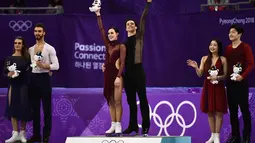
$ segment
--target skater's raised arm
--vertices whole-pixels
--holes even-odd
[[[204,67],[205,62],[207,58],[207,56],[203,56],[201,59],[200,65],[198,68],[198,65],[196,61],[192,60],[188,59],[190,60],[187,60],[187,62],[188,66],[189,66],[193,67],[196,71],[196,74],[200,77],[203,75]]]

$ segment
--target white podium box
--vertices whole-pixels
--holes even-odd
[[[191,137],[187,136],[153,136],[143,137],[139,136],[129,137],[113,137],[99,136],[95,136],[91,137],[87,136],[88,137],[67,137],[66,142],[64,143],[191,143]]]

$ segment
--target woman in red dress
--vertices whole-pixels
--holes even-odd
[[[97,16],[98,23],[101,34],[106,48],[106,59],[102,69],[103,69],[104,75],[104,95],[106,99],[110,109],[110,113],[112,122],[111,125],[110,129],[106,131],[106,134],[110,134],[115,133],[119,136],[122,132],[121,122],[122,114],[122,96],[123,82],[122,73],[124,68],[125,62],[126,53],[126,49],[125,45],[118,42],[118,38],[119,32],[116,28],[110,28],[108,31],[108,39],[107,36],[106,36],[101,17],[100,12],[100,10],[95,12]]]
[[[212,40],[209,47],[209,53],[207,56],[203,56],[201,60],[200,67],[198,67],[198,65],[196,61],[190,60],[187,61],[187,64],[192,67],[195,68],[197,74],[200,78],[204,73],[205,77],[202,93],[201,102],[201,103],[200,107],[202,112],[208,114],[208,119],[210,127],[212,134],[208,141],[205,142],[208,143],[218,143],[220,142],[220,138],[219,136],[222,124],[223,116],[227,111],[227,101],[225,88],[224,83],[224,79],[226,78],[227,72],[227,63],[226,58],[222,56],[222,44],[221,42],[216,40]],[[218,75],[217,75],[212,76],[208,73],[213,70],[218,70]]]

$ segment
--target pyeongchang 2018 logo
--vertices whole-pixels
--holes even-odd
[[[24,32],[28,30],[28,29],[32,27],[32,21],[28,20],[24,21],[20,20],[16,21],[15,20],[11,20],[9,23],[9,27],[15,31],[16,32],[20,31]]]
[[[255,22],[255,17],[249,17],[239,18],[233,17],[235,18],[219,18],[219,24],[224,25],[240,24],[244,25],[247,24],[254,24]]]

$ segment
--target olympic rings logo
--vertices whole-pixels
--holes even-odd
[[[109,140],[111,141],[105,140],[104,140],[100,143],[124,143],[124,141],[122,140],[117,140],[119,141],[113,140]]]
[[[188,101],[184,101],[179,104],[176,110],[176,112],[173,106],[170,102],[166,101],[160,101],[154,108],[153,113],[151,108],[149,104],[150,114],[150,120],[153,119],[154,123],[160,128],[159,132],[157,136],[159,136],[162,134],[163,128],[165,133],[168,136],[170,136],[167,130],[168,126],[169,128],[173,122],[175,118],[179,126],[183,128],[181,133],[180,136],[183,136],[185,133],[186,129],[191,127],[195,124],[197,117],[197,113],[195,105],[192,102]],[[179,114],[179,111],[182,106],[184,105],[187,104],[191,106],[193,110],[194,114],[194,117],[191,123],[187,125],[182,115]],[[169,106],[169,107],[171,110],[171,114],[169,114],[166,118],[164,122],[163,121],[161,117],[157,113],[158,108],[162,105],[164,105],[164,104]],[[139,128],[141,128],[143,127],[139,124],[138,123]],[[137,101],[137,105],[141,102]]]
[[[32,27],[32,22],[28,20],[26,21],[24,21],[20,20],[16,22],[17,21],[11,20],[9,23],[9,27],[13,29],[13,30],[17,32],[18,31],[23,31],[23,32],[28,30],[28,29]]]

